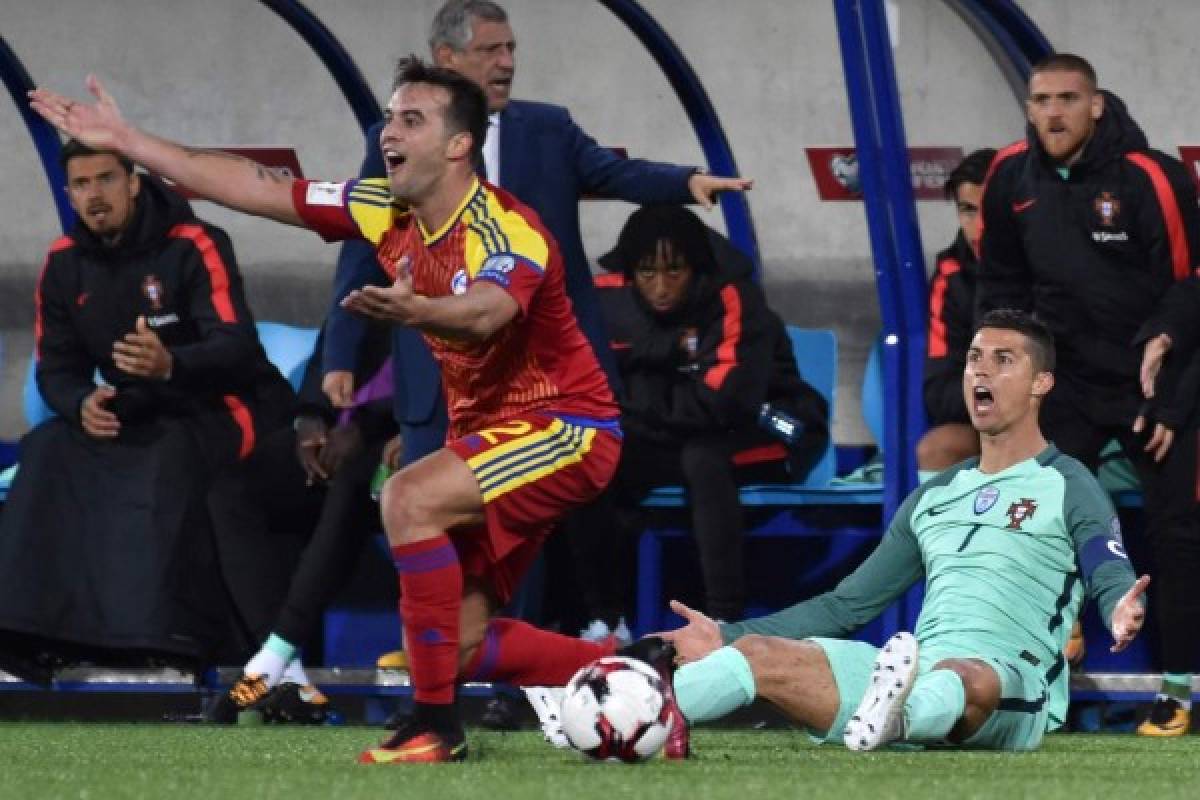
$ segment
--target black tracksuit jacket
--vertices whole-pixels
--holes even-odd
[[[1200,328],[1200,296],[1194,270],[1200,249],[1200,217],[1194,185],[1180,162],[1147,146],[1147,140],[1118,97],[1105,91],[1105,109],[1080,158],[1064,178],[1044,152],[1031,125],[1025,140],[1000,150],[992,164],[983,199],[984,227],[978,276],[977,311],[1008,307],[1032,310],[1051,328],[1057,344],[1059,386],[1073,393],[1075,406],[1098,425],[1128,425],[1142,404],[1138,380],[1142,342],[1159,333],[1170,333],[1174,343],[1169,368],[1160,383],[1159,403],[1190,408],[1195,400],[1174,396],[1179,373],[1191,358]]]
[[[960,230],[952,246],[937,254],[935,271],[930,288],[930,319],[923,389],[925,407],[931,426],[949,423],[966,423],[970,422],[963,394],[962,376],[972,336],[976,283],[977,259]]]
[[[118,390],[111,407],[126,425],[162,416],[194,419],[198,441],[220,461],[248,455],[261,435],[291,420],[296,398],[287,382],[267,360],[256,333],[229,238],[222,230],[195,217],[187,201],[158,181],[143,174],[133,218],[118,245],[106,247],[81,222],[51,245],[37,289],[37,385],[50,408],[79,425],[81,404],[94,387],[93,372],[98,369],[103,380]],[[173,356],[173,373],[167,382],[136,378],[116,369],[112,359],[112,344],[134,329],[137,316],[143,316]]]
[[[749,278],[750,263],[729,255],[731,248],[716,251],[722,259],[720,275],[695,271],[687,299],[678,310],[666,316],[655,313],[645,302],[627,274],[622,288],[600,294],[623,385],[618,395],[622,411],[622,426],[629,434],[676,447],[695,435],[755,427],[761,407],[766,401],[804,423],[806,430],[823,442],[828,433],[828,407],[824,400],[799,374],[785,325],[767,305],[761,289]]]

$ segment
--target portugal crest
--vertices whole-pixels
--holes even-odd
[[[1106,227],[1113,227],[1115,218],[1120,214],[1120,203],[1112,193],[1105,191],[1100,194],[1094,201],[1093,206],[1096,213],[1100,220],[1100,224]]]
[[[141,288],[143,294],[150,303],[152,310],[157,311],[162,310],[163,288],[161,283],[155,275],[151,274],[146,276],[143,280]]]
[[[1009,523],[1006,527],[1007,529],[1020,530],[1021,526],[1024,521],[1033,517],[1037,507],[1035,500],[1028,498],[1022,498],[1019,502],[1015,502],[1010,505],[1006,513],[1009,518]]]

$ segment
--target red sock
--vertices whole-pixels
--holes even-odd
[[[453,703],[459,656],[459,624],[463,587],[463,576],[456,552],[449,538],[443,535],[435,538],[391,548],[399,579],[401,597],[399,607],[404,631],[405,647],[415,700],[420,703],[435,704]]]
[[[464,681],[501,681],[520,686],[563,686],[579,668],[601,657],[614,654],[616,648],[615,639],[611,637],[603,642],[595,643],[540,629],[519,620],[496,618],[489,623],[483,642],[463,671]]]

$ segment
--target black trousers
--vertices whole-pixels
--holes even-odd
[[[365,441],[362,448],[341,465],[326,485],[313,533],[299,559],[273,630],[284,639],[296,644],[309,640],[317,631],[325,610],[353,575],[365,541],[383,531],[378,503],[370,498],[370,483],[381,461],[382,451],[391,435],[390,431],[385,435]],[[432,419],[422,424],[400,426],[404,444],[402,466],[406,466],[444,446],[447,422],[444,405],[439,404]]]
[[[289,426],[264,435],[248,458],[222,469],[215,477],[206,496],[219,567],[231,611],[230,632],[217,656],[231,664],[244,661],[273,629],[299,555],[312,532],[322,503],[321,490],[306,486],[306,478],[296,456],[295,433]]]
[[[313,533],[299,559],[273,630],[291,643],[298,644],[309,640],[320,626],[325,609],[344,586],[353,573],[367,538],[382,531],[378,504],[370,497],[370,482],[380,462],[385,439],[366,442],[362,448],[342,464],[327,484]]]
[[[1151,605],[1159,623],[1163,669],[1168,672],[1200,672],[1200,594],[1194,585],[1200,574],[1200,520],[1197,427],[1194,420],[1175,432],[1173,444],[1162,462],[1157,463],[1143,450],[1149,435],[1132,433],[1130,425],[1103,425],[1094,423],[1073,399],[1076,389],[1068,388],[1060,393],[1058,385],[1048,397],[1041,414],[1042,431],[1060,450],[1082,461],[1091,471],[1097,470],[1100,452],[1109,439],[1116,439],[1136,470],[1144,493],[1145,530],[1152,559]]]
[[[734,454],[776,441],[755,427],[739,431],[697,436],[678,446],[669,446],[627,434],[616,473],[606,492],[587,507],[574,513],[567,523],[581,592],[592,618],[605,619],[610,625],[629,608],[633,596],[635,536],[640,529],[637,506],[653,487],[683,484],[688,490],[692,532],[697,545],[705,595],[705,610],[710,616],[729,621],[742,618],[745,604],[744,525],[738,494],[739,484],[801,481],[826,445],[825,434],[812,435],[785,460],[769,461],[735,467]]]
[[[0,524],[0,629],[37,636],[54,645],[111,651],[91,657],[120,661],[120,650],[172,654],[195,660],[208,660],[226,640],[228,608],[205,501],[220,443],[197,436],[197,421],[162,419],[124,426],[119,439],[98,441],[58,416],[33,429],[21,442],[21,466]]]

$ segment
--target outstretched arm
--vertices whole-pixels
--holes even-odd
[[[94,148],[118,152],[154,172],[188,188],[205,198],[237,210],[299,226],[305,226],[292,202],[292,179],[245,158],[222,152],[190,148],[145,132],[124,120],[113,98],[93,74],[86,79],[87,88],[96,99],[95,103],[79,102],[42,87],[29,92],[31,108],[66,135]]]

